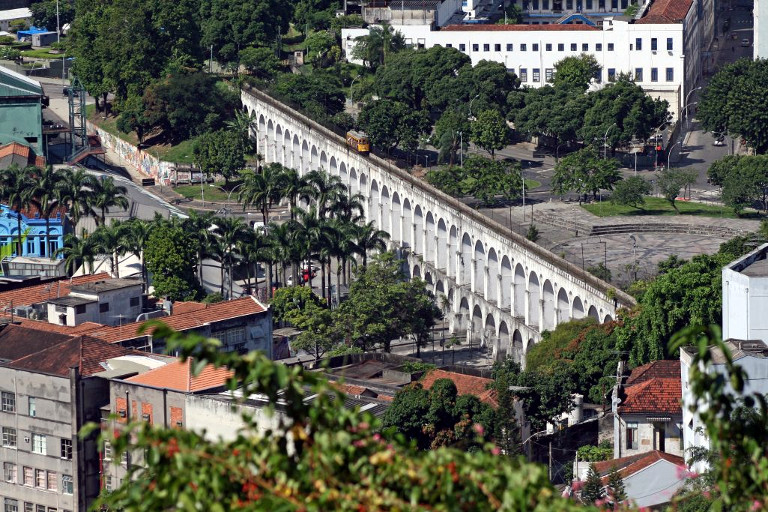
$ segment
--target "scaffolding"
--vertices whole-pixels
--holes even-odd
[[[86,123],[86,91],[79,79],[75,76],[72,81],[71,86],[67,88],[67,92],[69,108],[69,122],[71,138],[71,146],[70,159],[81,149],[88,146],[87,130]]]

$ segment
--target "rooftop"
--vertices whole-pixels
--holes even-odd
[[[184,361],[177,360],[168,364],[139,375],[125,379],[130,382],[163,389],[167,389],[185,392],[195,392],[225,387],[228,379],[233,376],[233,372],[225,368],[216,368],[212,365],[206,365],[197,376],[192,376],[191,359]]]
[[[688,13],[693,2],[692,0],[653,0],[645,15],[634,23],[641,24],[660,24],[679,23],[683,21]]]
[[[70,286],[101,280],[109,277],[109,273],[104,273],[75,277],[71,279],[67,278],[47,282],[42,284],[38,283],[30,286],[0,292],[0,304],[9,308],[12,303],[13,307],[25,306],[45,302],[53,298],[57,298],[66,295],[70,292]]]
[[[18,8],[5,10],[0,11],[0,20],[4,21],[8,20],[12,20],[24,18],[28,18],[32,17],[31,9],[27,8]]]
[[[536,25],[521,24],[513,25],[477,24],[462,24],[458,25],[447,25],[440,30],[453,31],[471,31],[475,32],[506,31],[591,31],[600,30],[599,28],[590,26],[585,24],[558,24]]]
[[[485,378],[437,369],[433,369],[426,374],[419,381],[425,389],[430,389],[438,379],[448,379],[454,382],[459,395],[471,395],[475,396],[483,402],[495,407],[499,405],[496,400],[495,391],[487,388],[494,380]]]
[[[744,340],[728,339],[725,343],[730,351],[733,362],[745,358],[750,357],[762,359],[768,358],[768,346],[761,340]],[[710,353],[713,364],[724,364],[726,360],[725,356],[721,350],[714,346],[710,346]],[[693,347],[683,347],[681,350],[692,356],[696,349]]]
[[[597,472],[602,477],[606,477],[612,471],[614,467],[619,470],[621,477],[625,478],[646,468],[662,460],[684,468],[685,465],[684,458],[656,450],[640,454],[616,459],[598,462],[594,464]]]
[[[89,294],[97,294],[110,291],[142,285],[141,280],[127,279],[103,279],[75,285],[71,287],[71,292]]]
[[[0,96],[8,97],[31,96],[43,96],[43,90],[40,82],[5,67],[0,66]]]
[[[93,299],[74,296],[70,296],[66,296],[49,300],[48,302],[53,304],[62,306],[71,307],[92,303],[98,302],[97,299]]]
[[[679,375],[675,378],[662,378],[658,377],[642,381],[624,388],[624,398],[619,406],[619,413],[624,414],[641,414],[669,416],[682,414],[681,400],[682,394],[681,379]]]
[[[9,324],[2,328],[0,332],[0,361],[12,361],[43,350],[68,340],[71,336],[55,332],[43,332],[17,325]]]
[[[131,350],[87,336],[68,337],[60,343],[52,345],[44,349],[13,361],[6,363],[5,366],[20,370],[24,370],[66,377],[69,373],[70,368],[77,367],[81,375],[90,376],[104,370],[102,364],[111,358],[122,356],[131,353]]]
[[[657,360],[635,368],[631,372],[625,382],[625,386],[641,383],[654,378],[680,378],[681,374],[681,367],[679,358],[672,360]]]

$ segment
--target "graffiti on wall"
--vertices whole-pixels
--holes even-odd
[[[101,140],[103,146],[113,151],[127,164],[146,176],[154,178],[159,184],[170,185],[171,181],[171,176],[176,166],[174,163],[162,161],[155,156],[104,130],[88,121],[87,126],[90,134],[94,132],[98,134]]]

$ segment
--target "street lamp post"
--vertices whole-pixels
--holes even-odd
[[[470,120],[472,117],[472,113],[471,108],[472,108],[472,104],[480,95],[481,94],[477,94],[470,102],[469,105],[469,116]]]
[[[522,204],[523,222],[525,222],[525,185],[524,168],[522,164],[520,168],[522,183]]]
[[[607,159],[607,135],[611,128],[618,125],[615,121],[611,126],[609,126],[604,135],[604,159]]]
[[[686,127],[686,131],[690,131],[690,118],[688,114],[688,107],[693,105],[697,105],[699,103],[697,102],[691,102],[693,103],[686,104],[685,109]]]
[[[671,168],[670,167],[671,161],[671,156],[673,148],[677,145],[682,145],[682,141],[678,141],[669,148],[668,152],[668,156],[667,169]]]
[[[686,105],[685,108],[685,114],[687,118],[687,112],[688,100],[690,96],[694,91],[702,89],[702,87],[700,86],[693,89],[687,93],[684,104]]]

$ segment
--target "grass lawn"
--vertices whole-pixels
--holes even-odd
[[[535,180],[529,179],[525,179],[525,187],[526,191],[531,190],[537,188],[541,185],[541,183]]]
[[[61,59],[66,56],[62,53],[51,53],[49,49],[45,48],[40,48],[38,49],[33,49],[20,51],[22,56],[28,58],[56,59]]]
[[[670,215],[678,215],[669,203],[664,198],[651,197],[645,197],[646,202],[642,209],[629,206],[615,205],[606,200],[601,203],[582,204],[583,208],[595,215],[601,217],[619,216]],[[681,201],[677,200],[676,205],[680,214],[707,217],[738,218],[759,218],[760,214],[754,210],[746,210],[742,217],[736,216],[732,209],[728,207],[695,202]]]
[[[205,200],[216,202],[226,202],[229,192],[225,192],[218,184],[203,184]],[[173,189],[174,191],[187,198],[201,200],[201,187],[199,183],[197,184],[181,185]],[[231,197],[232,202],[236,202],[238,191],[234,192]]]

